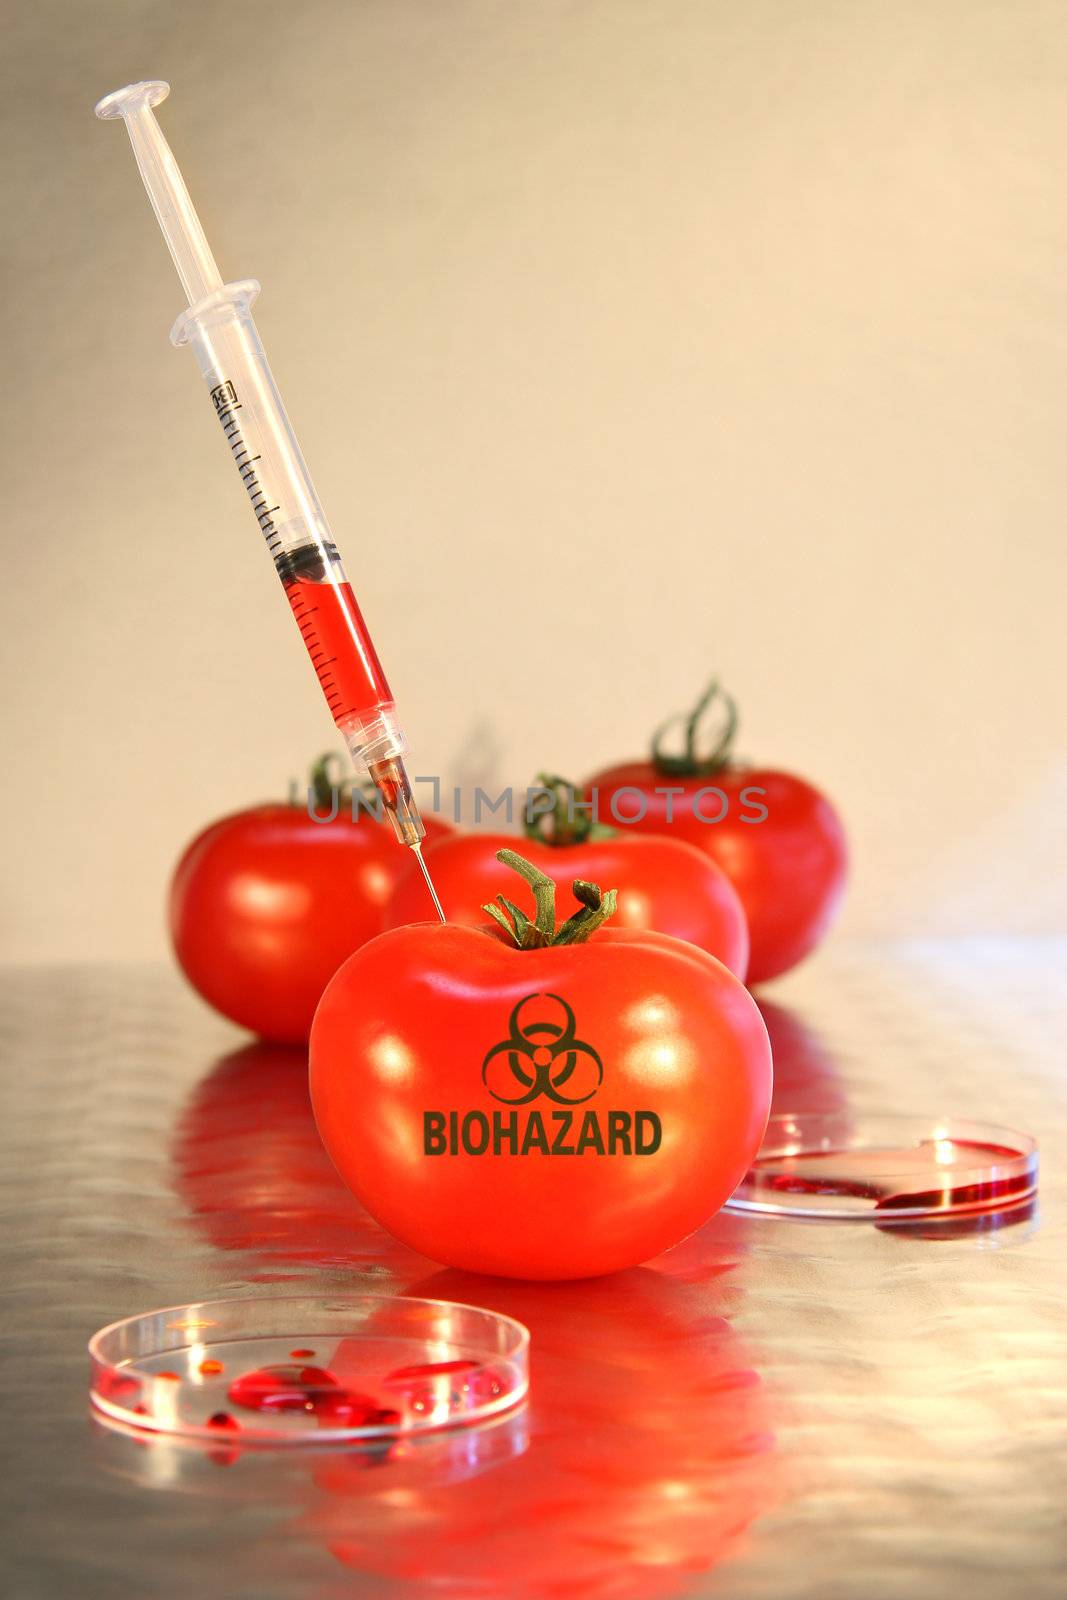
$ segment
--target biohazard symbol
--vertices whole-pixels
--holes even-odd
[[[482,1064],[483,1082],[494,1099],[511,1106],[525,1106],[542,1095],[560,1105],[573,1106],[593,1098],[603,1079],[603,1067],[599,1056],[592,1046],[576,1037],[576,1022],[570,1006],[558,995],[533,993],[520,1000],[510,1014],[507,1038],[488,1050]],[[489,1084],[490,1063],[504,1056],[515,1084],[506,1084],[517,1089],[515,1094],[500,1093]],[[596,1081],[588,1093],[568,1094],[564,1092],[581,1061],[595,1068]],[[539,998],[551,1003],[563,1020],[532,1020],[522,1023],[522,1013],[528,1003]],[[588,1073],[579,1076],[588,1083]]]

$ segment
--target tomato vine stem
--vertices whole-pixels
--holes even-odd
[[[553,797],[553,810],[536,812],[528,805],[524,818],[524,832],[531,841],[554,847],[562,847],[613,837],[619,831],[596,820],[593,809],[578,801],[579,787],[573,783],[555,774],[542,772],[536,776],[540,789]]]
[[[709,775],[721,770],[729,764],[732,746],[738,724],[738,714],[735,701],[720,685],[717,678],[713,678],[690,712],[673,715],[655,731],[651,743],[652,761],[659,771],[666,774],[685,776]],[[706,714],[714,708],[723,712],[724,722],[710,751],[701,755],[697,746],[703,740],[703,726]],[[664,737],[680,723],[684,728],[684,745],[682,753],[669,753],[663,749]]]

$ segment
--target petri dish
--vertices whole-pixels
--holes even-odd
[[[840,1113],[777,1114],[770,1119],[758,1156],[725,1207],[731,1211],[803,1218],[866,1219],[883,1224],[920,1218],[952,1218],[1024,1205],[1037,1190],[1038,1148],[1032,1136],[1007,1128],[955,1118],[927,1119],[894,1115],[857,1116]]]
[[[391,1438],[483,1422],[519,1405],[527,1395],[529,1332],[519,1321],[477,1307],[438,1300],[362,1295],[249,1297],[160,1308],[115,1322],[98,1331],[89,1342],[92,1405],[106,1418],[136,1429],[237,1446],[286,1445]]]

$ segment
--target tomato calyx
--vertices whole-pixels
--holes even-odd
[[[502,849],[495,854],[499,862],[517,872],[531,888],[535,902],[535,916],[532,920],[519,906],[502,894],[496,897],[499,904],[489,903],[481,908],[495,920],[519,949],[524,950],[584,943],[616,911],[617,889],[602,891],[598,885],[582,879],[572,880],[572,891],[580,906],[579,910],[557,926],[555,900],[557,885],[553,879],[513,850]]]
[[[531,841],[554,848],[583,844],[587,842],[614,837],[618,830],[596,820],[591,806],[578,800],[580,787],[555,774],[542,772],[537,775],[537,782],[542,792],[553,797],[552,811],[535,811],[531,805],[527,807],[524,817],[524,833]]]
[[[690,712],[673,715],[655,731],[651,743],[652,761],[659,771],[666,774],[685,776],[712,775],[730,764],[732,746],[738,723],[738,714],[735,702],[714,677]],[[698,746],[704,742],[705,715],[714,709],[714,715],[721,712],[722,722],[710,751],[701,755]],[[663,749],[664,737],[681,723],[683,727],[684,747],[682,753],[669,753]]]

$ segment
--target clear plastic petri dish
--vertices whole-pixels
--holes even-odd
[[[528,1330],[518,1321],[477,1307],[436,1300],[359,1294],[309,1297],[251,1297],[162,1308],[118,1321],[98,1331],[89,1342],[92,1405],[107,1418],[135,1428],[242,1447],[382,1439],[481,1422],[504,1413],[524,1400],[528,1386]]]
[[[882,1224],[919,1218],[951,1217],[1021,1206],[1036,1192],[1038,1172],[1037,1142],[1029,1135],[1010,1129],[956,1118],[926,1119],[894,1115],[857,1116],[841,1113],[777,1114],[770,1119],[758,1156],[726,1206],[733,1211],[804,1218],[867,1219]]]

